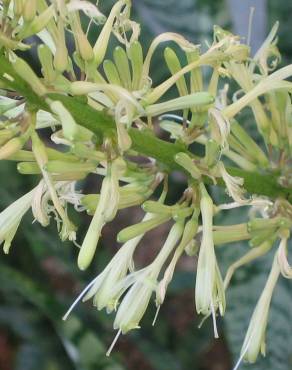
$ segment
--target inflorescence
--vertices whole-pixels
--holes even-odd
[[[120,231],[116,239],[123,245],[104,269],[82,292],[66,314],[65,319],[78,301],[93,299],[94,307],[116,313],[114,324],[118,336],[138,327],[154,293],[157,310],[163,303],[177,263],[182,254],[198,255],[195,289],[196,312],[213,318],[214,334],[217,338],[216,315],[224,315],[226,308],[225,292],[235,270],[274,249],[274,260],[267,281],[253,313],[243,345],[240,360],[255,361],[259,353],[265,354],[265,335],[271,298],[279,276],[292,279],[292,270],[287,257],[292,218],[291,192],[292,114],[291,95],[292,83],[287,80],[292,74],[292,64],[274,71],[281,58],[276,43],[277,23],[272,29],[266,40],[254,56],[240,38],[215,26],[213,42],[206,50],[175,33],[163,33],[155,38],[146,53],[139,42],[140,26],[130,18],[131,0],[117,0],[107,18],[91,2],[74,0],[1,0],[0,5],[0,160],[17,161],[17,171],[24,175],[36,175],[38,185],[0,213],[0,241],[6,254],[24,214],[31,208],[34,220],[46,227],[54,218],[61,241],[70,240],[76,244],[76,227],[68,216],[68,207],[73,206],[77,212],[87,211],[92,219],[78,253],[78,266],[82,271],[92,263],[104,225],[113,220],[119,210],[140,205],[146,214],[141,221]],[[134,254],[142,238],[149,231],[171,221],[171,226],[167,237],[151,264],[137,270],[134,264]],[[216,245],[248,240],[251,249],[230,267],[223,279],[216,257]],[[165,66],[171,75],[157,86],[153,86],[150,70],[153,53],[165,42],[176,43],[176,49],[168,46],[164,49]],[[252,211],[246,223],[225,226],[215,225],[212,219],[219,211],[248,206]],[[168,178],[175,169],[185,173],[186,189],[175,204],[167,204]],[[103,180],[98,194],[84,194],[78,189],[89,174],[96,174]],[[260,139],[256,142],[244,127],[240,113],[247,106],[250,110]],[[229,203],[214,204],[208,188],[209,183],[224,187],[230,199]],[[24,56],[34,49],[41,67],[41,75],[37,75]],[[274,189],[269,189],[270,184],[257,183],[252,188],[247,180],[257,174],[259,179],[274,178]],[[100,32],[93,46],[88,39],[88,32],[93,25],[100,27]],[[114,36],[119,43],[108,60],[108,43]],[[193,143],[204,147],[204,156],[195,155],[189,148]],[[40,133],[45,128],[52,129],[51,142],[42,140]],[[163,97],[175,85],[177,98],[167,100]],[[158,127],[170,136],[167,141],[157,138]],[[88,18],[87,30],[79,18],[81,12]],[[232,95],[228,88],[231,83],[239,87]],[[178,55],[177,47],[185,57],[184,64]],[[67,46],[70,41],[74,50],[69,53]],[[159,200],[152,196],[160,192]]]

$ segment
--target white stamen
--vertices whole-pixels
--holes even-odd
[[[111,352],[113,349],[121,333],[121,328],[117,333],[114,339],[107,352],[106,351],[106,356],[109,357],[111,353]]]
[[[78,296],[70,307],[66,313],[63,317],[63,318],[61,319],[65,321],[67,319],[69,315],[77,304],[78,304],[81,299],[94,284],[96,281],[98,277],[97,277],[91,281],[83,290]]]
[[[154,326],[157,320],[161,305],[160,307],[160,304],[157,308],[154,318],[152,324],[152,326]]]

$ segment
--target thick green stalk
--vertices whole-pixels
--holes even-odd
[[[184,171],[174,160],[175,155],[180,152],[184,152],[191,156],[195,156],[188,151],[186,147],[180,144],[167,142],[158,138],[149,130],[139,130],[131,127],[129,134],[132,140],[132,149],[136,151],[142,155],[151,157],[157,160],[160,164],[164,165],[167,171],[179,170]],[[78,124],[92,130],[100,140],[104,136],[116,136],[116,127],[113,118],[104,112],[99,112],[87,105],[86,99],[79,97],[74,97],[58,94],[48,94],[51,99],[61,101],[70,112]],[[249,172],[238,168],[227,167],[227,171],[232,175],[244,178],[244,187],[249,193],[266,196],[273,198],[282,197],[287,199],[292,203],[292,189],[283,187],[277,183],[277,175],[270,173],[265,174],[253,172]],[[50,110],[44,99],[36,95],[31,89],[26,82],[21,79],[15,72],[6,58],[2,56],[0,59],[0,79],[9,87],[25,97],[30,105],[34,106],[38,109],[49,111]],[[15,79],[10,81],[2,77],[5,72]],[[206,177],[203,181],[210,184],[210,179]],[[224,186],[223,182],[219,181],[218,184]]]

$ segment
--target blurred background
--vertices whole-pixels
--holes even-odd
[[[0,252],[0,370],[230,370],[238,357],[252,311],[265,282],[271,263],[271,254],[236,273],[227,295],[228,308],[224,320],[219,321],[220,339],[215,340],[210,320],[206,321],[201,329],[196,328],[202,319],[195,315],[194,296],[196,258],[182,257],[155,327],[150,326],[156,310],[153,303],[147,312],[140,329],[120,338],[110,358],[105,357],[105,352],[115,335],[112,329],[113,318],[92,308],[91,302],[79,305],[67,322],[61,320],[63,314],[83,287],[100,272],[118,248],[118,244],[115,240],[116,233],[123,227],[140,219],[141,212],[137,207],[120,213],[116,220],[106,227],[94,262],[88,271],[80,272],[76,265],[77,249],[70,243],[60,243],[54,223],[45,230],[39,224],[31,225],[32,217],[28,213],[19,229],[8,256]],[[212,26],[217,24],[243,36],[247,36],[250,7],[255,7],[255,11],[251,36],[251,44],[253,51],[259,46],[276,20],[280,21],[279,40],[278,45],[283,56],[283,64],[292,62],[292,44],[291,31],[292,1],[280,0],[133,0],[133,18],[142,23],[142,43],[146,50],[153,36],[166,31],[179,32],[193,42],[204,45],[212,40]],[[267,359],[261,359],[254,365],[242,365],[240,369],[263,370],[292,370],[292,294],[291,283],[280,279],[273,299],[267,335]],[[17,174],[15,163],[0,161],[0,204],[1,210],[29,190],[35,184],[37,179]],[[166,236],[168,228],[162,227],[145,238],[137,254],[138,267],[149,263]],[[238,243],[220,247],[218,251],[219,264],[224,274],[229,264],[241,256],[247,249],[249,245]],[[240,222],[247,219],[246,211],[225,212],[216,219],[216,223],[226,224]],[[168,72],[159,50],[152,66],[152,75],[155,82],[162,80]],[[79,241],[83,237],[90,220],[86,215],[73,215],[75,223],[79,225]],[[184,185],[178,176],[173,176],[169,202],[174,201]],[[96,192],[96,179],[92,177],[81,185],[86,192]],[[114,1],[100,0],[100,7],[107,15]],[[214,198],[218,200],[224,195],[215,189],[210,189]],[[93,41],[96,36],[95,31],[90,36]],[[246,124],[251,124],[248,116]]]

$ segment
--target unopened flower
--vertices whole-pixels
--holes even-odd
[[[110,221],[115,215],[118,209],[119,197],[119,178],[125,169],[124,161],[120,158],[116,158],[113,162],[108,164],[107,174],[103,180],[98,204],[83,242],[78,257],[78,266],[82,271],[88,267],[92,260],[100,237],[101,231],[105,223]]]

